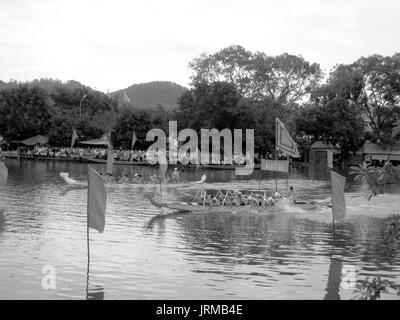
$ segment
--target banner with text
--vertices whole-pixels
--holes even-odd
[[[284,172],[289,172],[289,161],[287,160],[268,160],[262,159],[261,164],[261,170],[269,171]]]

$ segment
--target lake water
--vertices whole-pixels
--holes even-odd
[[[343,286],[350,269],[359,281],[368,276],[377,276],[400,283],[400,263],[399,244],[384,242],[383,231],[389,216],[400,213],[400,191],[395,188],[388,188],[387,193],[367,201],[364,196],[365,187],[349,183],[346,190],[347,214],[345,223],[336,224],[336,238],[333,240],[330,208],[307,212],[287,207],[284,212],[273,215],[247,214],[175,214],[152,207],[143,194],[150,192],[159,197],[160,185],[126,185],[107,188],[106,228],[103,234],[90,230],[91,263],[88,281],[87,274],[86,220],[86,190],[69,190],[69,186],[59,178],[59,172],[70,171],[70,176],[84,182],[88,165],[79,163],[23,160],[7,160],[9,179],[7,185],[0,188],[0,208],[6,209],[0,216],[0,299],[256,299],[315,299],[334,298],[349,299],[354,297],[353,289]],[[275,181],[265,173],[256,172],[250,177],[240,180],[234,176],[234,171],[207,171],[207,187],[228,189],[237,188],[252,190],[260,188],[275,191]],[[329,197],[330,187],[326,180],[326,172],[313,171],[292,173],[289,180],[302,198],[323,199]],[[183,184],[162,189],[162,199],[184,199],[198,191],[193,187]],[[42,288],[43,266],[54,266],[56,273],[56,289]],[[117,166],[114,173],[132,175],[136,172],[146,175],[156,169],[146,167]],[[186,170],[181,173],[183,180],[198,180],[205,171]],[[285,190],[286,183],[282,175],[278,182],[279,190]],[[105,165],[93,165],[96,170],[105,170]],[[395,295],[385,294],[384,299],[396,299]]]

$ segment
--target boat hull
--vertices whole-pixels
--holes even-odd
[[[198,213],[238,213],[236,214],[245,213],[254,213],[271,214],[283,211],[283,209],[278,205],[269,205],[265,206],[259,205],[260,206],[254,205],[204,205],[196,203],[174,202],[160,202],[149,196],[147,196],[150,202],[157,207],[170,209],[176,211],[184,211]],[[318,207],[313,203],[306,203],[304,204],[296,204],[295,206],[304,210],[314,210]]]

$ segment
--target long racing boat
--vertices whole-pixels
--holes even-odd
[[[163,201],[165,202],[158,201],[153,197],[148,194],[146,195],[150,202],[156,207],[170,209],[176,211],[184,211],[202,213],[260,213],[267,214],[276,213],[281,211],[284,209],[279,204],[281,196],[276,193],[272,196],[266,197],[266,195],[254,194],[245,195],[238,191],[232,191],[228,190],[227,192],[218,191],[216,195],[207,195],[206,190],[200,194],[195,196],[194,201],[190,202],[177,201],[169,202]],[[304,210],[313,210],[317,208],[317,205],[312,201],[296,202],[293,205]]]

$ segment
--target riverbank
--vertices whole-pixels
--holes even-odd
[[[81,162],[79,163],[95,163],[106,164],[108,159],[98,159],[82,157],[78,158],[62,158],[41,156],[21,154],[19,157],[16,151],[3,151],[4,158],[29,160],[56,161]],[[198,166],[202,169],[221,170],[233,170],[237,168],[244,168],[244,166],[229,164],[219,164],[221,165],[213,164],[205,164]],[[145,161],[128,161],[114,160],[113,163],[114,165],[135,166],[156,166],[156,164],[152,164]],[[169,164],[169,166],[174,167],[182,167],[197,168],[197,165],[193,164]],[[255,171],[260,169],[260,164],[255,164],[254,167]]]

